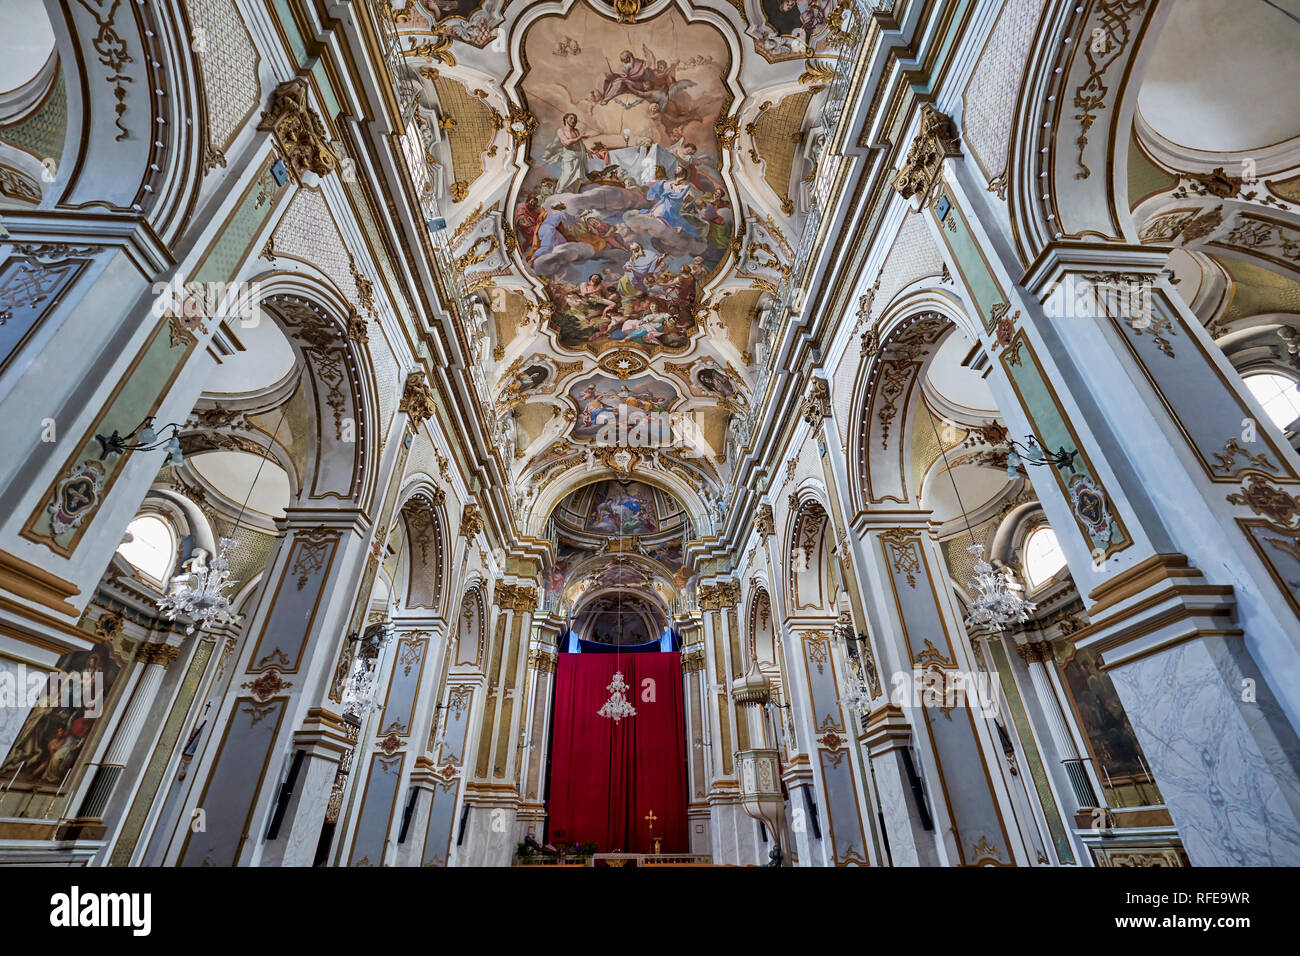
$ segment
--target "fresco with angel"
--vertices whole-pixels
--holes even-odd
[[[732,241],[735,214],[719,169],[719,150],[714,124],[730,97],[722,79],[730,58],[720,34],[705,24],[689,25],[675,9],[637,25],[611,22],[584,5],[577,5],[567,18],[545,17],[531,28],[524,44],[529,69],[522,83],[526,104],[540,123],[530,142],[529,165],[513,213],[521,256],[544,285],[552,308],[550,322],[562,347],[597,354],[609,347],[638,346],[650,353],[684,351],[698,328],[695,312],[704,284],[719,269]],[[581,35],[581,55],[572,54],[564,39]]]

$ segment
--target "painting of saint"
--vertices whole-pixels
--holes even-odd
[[[726,374],[715,368],[708,366],[702,366],[696,374],[696,379],[699,385],[708,392],[722,399],[729,399],[735,392],[735,387],[731,380]]]
[[[1060,666],[1073,706],[1103,782],[1113,781],[1117,784],[1149,778],[1141,755],[1141,749],[1109,676],[1098,668],[1095,651],[1076,648],[1073,654]]]
[[[526,367],[516,375],[516,384],[520,394],[531,392],[541,386],[546,380],[551,372],[545,365],[533,364]]]
[[[773,32],[782,37],[795,39],[806,50],[818,50],[824,48],[825,42],[829,37],[827,26],[830,12],[834,5],[834,0],[761,0],[762,9],[768,24]]]
[[[514,205],[515,228],[523,258],[544,287],[552,308],[548,320],[561,348],[594,353],[626,345],[649,353],[686,351],[699,328],[696,312],[702,289],[728,256],[735,227],[734,210],[717,159],[721,152],[713,125],[732,95],[723,82],[730,53],[719,32],[705,23],[688,24],[675,9],[639,25],[617,24],[578,4],[567,15],[539,19],[524,39],[528,70],[522,84],[529,108],[543,129],[530,141],[527,170]],[[569,56],[565,38],[582,36],[583,57]]]
[[[617,534],[634,535],[652,533],[659,529],[652,489],[638,482],[631,482],[626,486],[610,481],[599,486],[592,499],[586,526],[586,530]]]
[[[98,644],[89,649],[69,652],[60,658],[55,669],[61,685],[67,677],[80,682],[72,694],[50,689],[56,685],[49,684],[41,699],[28,715],[0,769],[0,777],[10,783],[10,788],[57,792],[75,765],[107,703],[111,689],[122,667],[107,644]]]

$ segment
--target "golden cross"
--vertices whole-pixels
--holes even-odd
[[[652,833],[655,821],[660,818],[655,816],[653,810],[650,810],[644,818],[647,822]]]

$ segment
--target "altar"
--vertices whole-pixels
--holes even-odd
[[[625,867],[704,866],[713,866],[712,856],[708,854],[628,853],[597,853],[591,857],[588,865],[592,867],[602,867],[621,868]]]

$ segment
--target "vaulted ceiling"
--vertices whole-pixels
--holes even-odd
[[[728,483],[728,429],[739,434],[755,401],[763,312],[792,266],[819,180],[818,154],[825,135],[822,110],[837,59],[847,53],[846,4],[760,0],[709,3],[572,0],[555,4],[414,0],[386,14],[398,37],[394,55],[400,82],[419,86],[404,145],[427,211],[479,320],[470,341],[496,405],[503,448],[520,498],[531,500],[543,483],[577,475],[668,472],[709,498]]]

